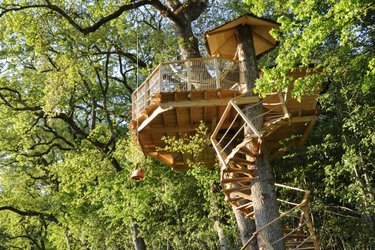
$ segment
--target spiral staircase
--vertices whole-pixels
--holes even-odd
[[[205,149],[203,154],[194,159],[212,168],[215,164],[215,156],[219,160],[221,168],[221,184],[225,198],[234,208],[253,220],[255,215],[252,204],[251,188],[253,181],[257,177],[254,172],[255,165],[262,143],[266,143],[272,159],[279,157],[284,153],[284,149],[296,145],[303,144],[312,129],[317,118],[316,100],[317,94],[302,96],[298,102],[287,92],[270,93],[263,98],[253,96],[251,92],[242,94],[239,86],[243,85],[241,75],[237,61],[212,58],[187,60],[160,64],[134,93],[132,97],[133,103],[132,119],[130,126],[136,139],[145,154],[157,159],[178,170],[187,170],[189,157],[185,154],[164,151],[165,144],[162,137],[185,138],[195,134],[197,126],[203,121],[211,132],[211,139],[213,147]],[[309,192],[301,189],[280,184],[275,184],[280,210],[280,215],[262,228],[258,228],[248,243],[255,239],[263,241],[268,249],[273,249],[274,242],[268,242],[263,235],[263,230],[268,226],[276,221],[281,220],[283,227],[283,237],[276,241],[283,241],[286,249],[319,249],[311,217],[308,211],[309,197]],[[254,118],[246,115],[249,109],[260,108],[262,112]],[[302,77],[308,74],[305,70],[291,73],[294,78]],[[261,120],[261,129],[256,129],[255,122]],[[282,197],[293,197],[293,200],[286,200]],[[283,145],[279,142],[284,140]]]
[[[300,107],[309,102],[309,96],[303,96],[298,112],[293,104],[292,99],[285,93],[274,93],[255,103],[246,103],[239,101],[246,95],[242,95],[232,99],[228,104],[216,128],[212,133],[211,140],[221,165],[221,184],[225,198],[234,208],[242,213],[247,217],[254,219],[255,214],[251,192],[251,187],[256,176],[254,172],[257,158],[262,142],[271,145],[271,150],[275,151],[277,147],[274,134],[281,134],[286,139],[297,131],[304,131],[298,142],[302,143],[315,121],[314,108],[308,110],[306,105],[303,113]],[[248,243],[257,238],[266,244],[268,249],[273,249],[273,245],[279,241],[284,241],[286,249],[319,249],[312,221],[308,212],[309,192],[301,189],[275,183],[279,200],[279,207],[287,211],[280,211],[280,215],[264,227],[258,229]],[[277,220],[281,220],[284,226],[283,237],[273,242],[268,242],[262,235],[262,231]],[[232,110],[237,111],[231,123],[236,124],[236,128],[229,127],[225,128],[220,127]],[[262,113],[255,118],[246,117],[246,110],[261,107]],[[261,119],[264,123],[258,131],[254,124],[256,119]],[[284,197],[296,197],[293,201],[280,199]],[[289,128],[293,125],[293,129],[286,130],[282,127]],[[242,108],[236,103],[243,103]]]

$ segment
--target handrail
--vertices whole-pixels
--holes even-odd
[[[141,112],[151,103],[154,95],[161,92],[173,92],[182,90],[189,91],[196,89],[203,89],[201,90],[222,88],[225,89],[231,89],[233,85],[240,84],[240,75],[239,60],[231,60],[214,57],[207,58],[196,58],[159,63],[145,80],[132,94],[132,113],[133,111],[132,119],[135,120],[141,116]],[[169,66],[177,68],[176,72],[171,70]]]
[[[151,72],[141,85],[138,86],[136,90],[133,91],[132,95],[133,95],[138,92],[139,92],[140,88],[141,90],[145,84],[159,71],[161,66],[162,66],[162,64],[158,64],[156,68]]]
[[[238,63],[240,62],[239,60],[231,59],[224,59],[217,57],[205,57],[201,58],[193,58],[181,60],[172,61],[162,62],[158,65],[166,65],[176,63],[184,63],[190,61],[206,61],[218,59],[220,60],[232,62]]]
[[[305,190],[280,184],[275,183],[276,186],[282,187],[298,191],[304,192],[305,194],[302,201],[296,206],[292,208],[284,213],[282,213],[276,218],[272,220],[255,231],[250,239],[245,243],[241,249],[242,250],[244,250],[257,235],[266,228],[277,221],[290,214],[297,209],[300,208],[304,207],[308,205],[308,200],[310,195],[310,191]]]

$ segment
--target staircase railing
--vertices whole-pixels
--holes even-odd
[[[276,188],[282,192],[289,191],[302,194],[302,200],[298,202],[294,201],[293,202],[280,199],[278,199],[280,208],[288,210],[285,212],[280,212],[280,215],[262,227],[257,229],[252,236],[241,249],[245,249],[253,240],[257,239],[263,241],[267,247],[267,249],[273,249],[273,245],[280,241],[284,241],[286,249],[319,249],[318,243],[315,234],[312,220],[308,211],[310,192],[305,190],[280,184],[275,184]],[[262,232],[268,227],[280,220],[282,221],[283,229],[283,237],[280,238],[270,243],[263,235]],[[289,197],[294,196],[289,193]],[[292,208],[287,209],[288,206]]]
[[[261,100],[257,97],[244,94],[232,99],[228,104],[216,127],[211,136],[211,140],[214,148],[221,163],[222,167],[227,168],[227,166],[229,159],[235,156],[234,153],[240,153],[239,148],[234,151],[230,145],[241,145],[245,146],[247,143],[254,142],[258,139],[269,135],[279,127],[289,121],[290,117],[285,102],[285,93],[276,93],[270,94]],[[246,110],[256,106],[262,106],[263,111],[260,115],[250,118],[246,116]],[[224,122],[226,121],[231,114],[231,112],[235,112],[235,116],[230,123],[230,126],[225,129],[223,127]],[[263,119],[264,124],[262,130],[258,130],[254,125],[254,121],[258,119]],[[246,127],[249,127],[252,133],[245,134]]]
[[[244,94],[232,99],[228,104],[211,136],[211,140],[221,166],[221,181],[222,187],[226,200],[230,202],[234,208],[240,211],[247,217],[254,218],[253,200],[251,194],[251,187],[254,177],[255,162],[258,154],[257,149],[263,138],[269,136],[280,127],[288,124],[292,121],[285,102],[286,97],[286,93],[273,93],[262,99]],[[269,250],[274,248],[271,246],[280,241],[284,241],[287,249],[318,249],[318,244],[315,235],[312,221],[308,212],[308,207],[309,191],[280,184],[276,184],[277,197],[288,197],[288,200],[278,199],[280,209],[287,212],[281,212],[280,216],[271,221],[267,224],[257,229],[243,249],[252,241],[257,238],[258,242],[262,240]],[[281,220],[284,230],[283,237],[273,242],[269,242],[263,235],[263,230],[279,220]],[[262,112],[258,116],[247,117],[248,109],[253,109],[258,106],[261,106]],[[255,126],[257,119],[261,119],[262,123],[261,129]],[[247,145],[251,143],[254,145],[250,149]],[[292,201],[290,197],[296,197]],[[287,192],[296,192],[291,194]]]
[[[152,104],[152,97],[159,93],[196,90],[219,89],[235,89],[239,90],[240,83],[242,82],[242,76],[240,72],[238,61],[218,58],[197,58],[193,59],[170,62],[164,62],[158,65],[146,79],[132,94],[132,119],[134,120],[141,116],[143,110],[148,106]]]

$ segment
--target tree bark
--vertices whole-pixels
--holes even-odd
[[[255,224],[254,220],[251,219],[244,216],[244,214],[237,210],[238,209],[233,208],[233,212],[235,216],[238,228],[240,233],[241,241],[243,245],[246,244],[256,230]],[[246,249],[247,250],[253,250],[258,249],[256,240],[252,240]]]
[[[222,228],[222,224],[218,215],[218,211],[219,209],[215,200],[212,199],[211,202],[211,207],[213,211],[214,228],[218,236],[221,250],[228,250],[230,247],[229,241]]]
[[[135,250],[144,250],[146,249],[146,245],[143,238],[139,235],[138,225],[137,224],[134,218],[131,219],[132,231],[133,237],[133,241],[135,248]]]
[[[255,162],[255,174],[257,177],[251,182],[251,190],[255,215],[255,220],[256,228],[259,229],[271,221],[279,216],[277,201],[269,159],[269,152],[266,143],[259,142],[260,145],[249,144],[249,149],[253,151],[260,151]],[[258,72],[256,58],[251,28],[249,25],[238,26],[237,38],[238,42],[237,52],[239,56],[241,69],[243,72],[246,86],[243,86],[243,89],[250,90],[255,87],[255,81],[258,76]],[[265,228],[262,232],[266,239],[271,243],[282,237],[281,223],[278,221]],[[260,105],[247,109],[246,114],[250,119],[261,114],[262,112],[262,108]],[[263,120],[260,118],[253,121],[253,125],[259,130],[262,126]],[[281,241],[272,246],[276,249],[284,249],[283,242]],[[259,248],[266,248],[266,246],[262,240],[258,238],[258,244]],[[245,135],[252,133],[251,128],[246,128]],[[249,95],[254,95],[251,91]],[[255,148],[259,146],[261,149]]]
[[[200,58],[201,56],[199,49],[198,39],[194,36],[192,28],[192,22],[196,20],[203,12],[207,8],[208,4],[208,0],[185,0],[184,2],[168,0],[167,5],[174,15],[167,15],[174,23],[175,30],[177,35],[180,39],[179,44],[180,49],[184,58],[184,59],[193,58]]]

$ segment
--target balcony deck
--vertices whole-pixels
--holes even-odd
[[[168,165],[178,169],[187,169],[187,157],[181,154],[166,152],[159,150],[165,146],[162,137],[167,136],[179,138],[194,134],[202,120],[209,129],[213,130],[224,111],[227,104],[231,99],[240,94],[241,75],[237,61],[225,60],[217,58],[205,58],[203,59],[194,59],[160,64],[150,75],[146,80],[132,95],[132,120],[130,126],[138,137],[138,141],[144,153],[160,160]],[[215,153],[210,146],[197,160],[209,167],[215,165]],[[228,115],[228,124],[232,116]]]
[[[243,81],[238,62],[216,58],[201,58],[160,64],[150,75],[143,84],[139,86],[132,96],[132,119],[130,126],[142,149],[145,154],[157,159],[174,168],[182,170],[187,168],[187,159],[192,160],[188,155],[166,152],[161,149],[166,146],[162,139],[164,136],[180,138],[193,135],[201,122],[205,123],[210,132],[214,131],[219,121],[221,131],[231,129],[227,135],[236,134],[243,124],[236,116],[237,112],[233,109],[226,113],[225,109],[230,101],[241,94]],[[283,120],[276,126],[272,125],[272,132],[263,134],[263,139],[268,142],[274,156],[279,156],[280,150],[279,140],[294,135],[302,135],[301,142],[305,139],[316,119],[316,95],[302,97],[302,102],[298,102],[289,95],[283,94],[285,103],[281,103],[278,96],[270,96],[266,102],[262,102],[263,110],[271,112],[273,116],[280,117],[288,113],[291,117],[290,121]],[[198,157],[193,160],[203,162],[208,168],[214,166],[216,155],[213,149],[209,147]],[[236,105],[242,108],[250,104],[255,104],[262,101],[259,97],[247,97],[236,98]],[[293,74],[296,78],[306,74],[303,72]],[[220,121],[225,113],[225,121]],[[267,125],[270,121],[265,121],[265,126]]]

